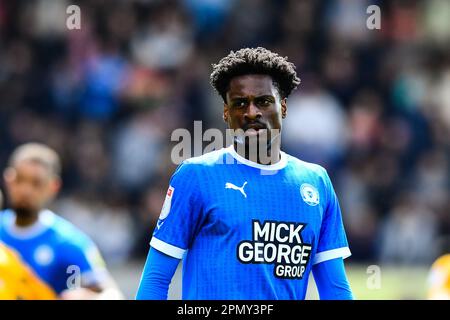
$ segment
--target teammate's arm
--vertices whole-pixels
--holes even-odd
[[[77,288],[72,288],[65,290],[60,294],[60,298],[66,300],[116,300],[124,298],[119,288],[108,271],[101,255],[94,243],[89,239],[80,237],[78,243],[67,244],[65,248],[65,265],[75,265],[80,269],[81,283],[81,287]]]
[[[92,285],[84,287],[73,289],[68,289],[63,291],[60,295],[60,299],[65,300],[121,300],[124,298],[123,295],[115,282],[111,279],[110,281],[100,284]]]
[[[344,263],[342,258],[337,258],[314,264],[312,270],[313,274],[319,294],[321,300],[352,300],[354,299],[345,271]]]
[[[136,296],[136,300],[167,300],[169,285],[180,260],[176,258],[167,255],[151,247],[150,248],[148,255],[141,278],[138,290]]]

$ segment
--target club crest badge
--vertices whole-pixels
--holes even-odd
[[[305,183],[301,185],[300,189],[300,193],[302,198],[305,203],[311,206],[315,206],[319,204],[320,203],[320,199],[318,190],[313,186],[309,184]]]

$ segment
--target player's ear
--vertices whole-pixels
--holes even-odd
[[[60,190],[62,186],[62,182],[61,178],[56,176],[56,177],[53,178],[51,184],[51,188],[50,192],[54,195],[56,195]]]
[[[284,119],[286,117],[287,113],[287,98],[282,98],[281,101],[281,109],[282,119]]]
[[[229,112],[229,108],[226,102],[224,102],[223,116],[223,120],[228,124]]]
[[[14,180],[16,173],[13,167],[7,167],[4,171],[3,173],[3,177],[5,184],[9,184],[10,183]]]

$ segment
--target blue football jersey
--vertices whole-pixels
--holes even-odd
[[[41,211],[37,222],[30,227],[20,228],[15,225],[15,213],[11,210],[0,211],[0,240],[17,251],[21,256],[22,260],[26,262],[42,280],[48,284],[56,293],[60,293],[64,290],[79,285],[88,286],[98,284],[109,276],[102,258],[96,246],[88,237],[69,222],[48,210]]]
[[[326,171],[321,166],[305,162],[282,152],[280,161],[272,165],[261,165],[243,158],[231,146],[186,160],[177,168],[171,179],[161,213],[150,244],[154,248],[170,256],[183,260],[183,299],[305,299],[308,277],[313,264],[336,258],[345,258],[350,255],[338,200]]]

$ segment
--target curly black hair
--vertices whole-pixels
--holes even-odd
[[[288,97],[293,90],[300,84],[300,80],[297,76],[295,69],[295,65],[287,60],[287,57],[283,57],[269,50],[262,47],[255,48],[244,48],[237,51],[232,51],[226,56],[220,60],[218,64],[212,64],[213,70],[210,76],[210,83],[226,102],[226,93],[229,89],[229,84],[232,78],[237,76],[251,74],[265,74],[271,76],[282,98]]]

